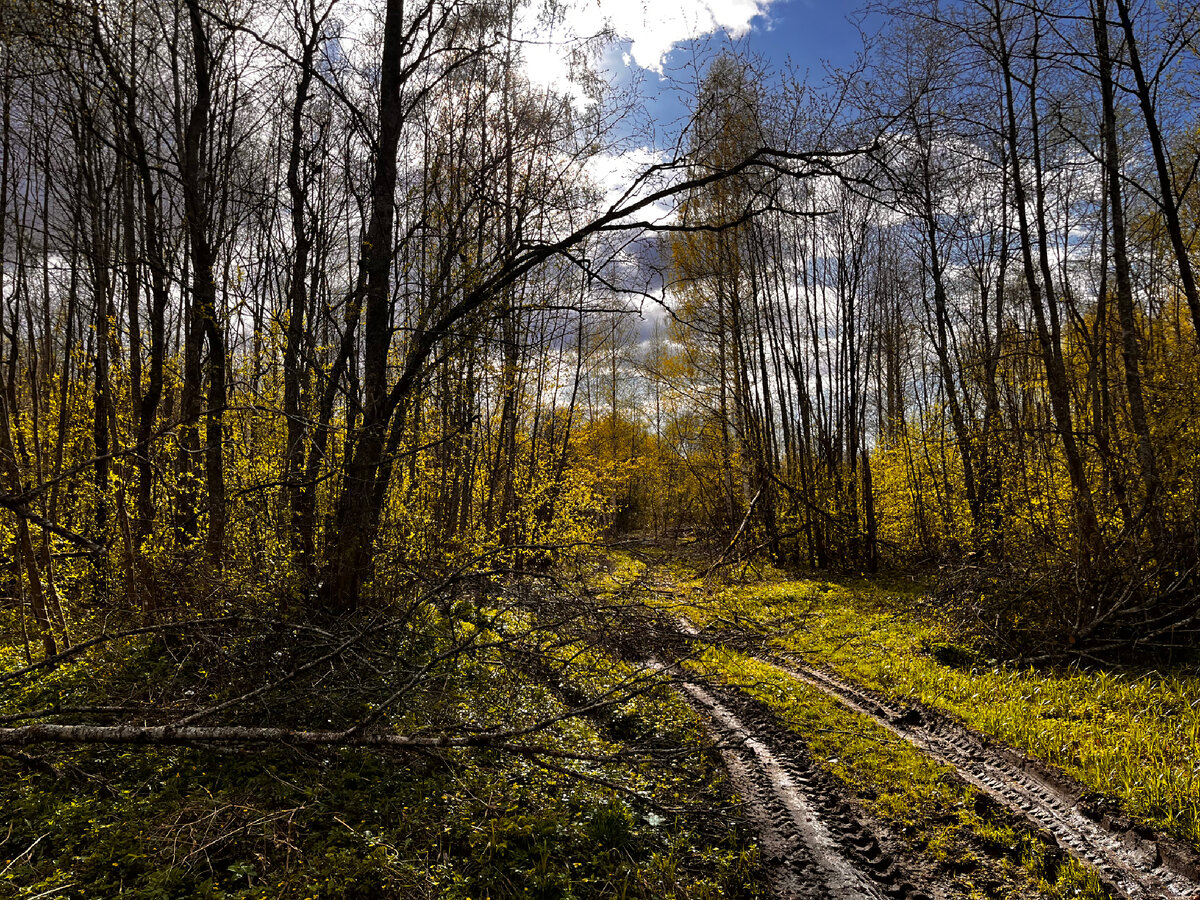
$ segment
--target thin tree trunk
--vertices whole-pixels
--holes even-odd
[[[209,140],[209,123],[212,101],[209,43],[198,0],[186,0],[190,30],[196,94],[186,127],[183,177],[188,236],[192,262],[193,328],[200,330],[209,350],[206,369],[208,392],[205,414],[205,441],[204,466],[208,520],[206,550],[209,563],[218,569],[223,565],[226,524],[226,504],[223,453],[223,418],[226,401],[226,354],[223,330],[217,311],[216,255],[212,240],[211,184],[212,180]],[[199,376],[198,334],[193,340],[195,355],[192,376]],[[199,414],[198,392],[192,403],[194,413]]]
[[[1191,313],[1196,340],[1200,342],[1200,299],[1188,247],[1184,237],[1179,215],[1179,204],[1172,181],[1172,173],[1154,105],[1151,89],[1142,66],[1128,0],[1115,0],[1125,39],[1129,65],[1135,79],[1136,93],[1143,116],[1158,178],[1162,209],[1169,239],[1174,253],[1185,298]],[[1106,22],[1106,11],[1102,10]]]
[[[377,481],[394,408],[387,391],[387,357],[391,342],[392,311],[390,284],[398,144],[403,124],[401,96],[403,59],[406,41],[403,0],[387,0],[380,70],[379,129],[368,226],[362,241],[361,264],[365,282],[365,304],[362,421],[347,456],[346,472],[336,514],[337,537],[329,543],[330,571],[326,589],[330,612],[343,613],[357,608],[361,585],[368,569],[370,555],[381,511]],[[419,16],[427,19],[433,9],[427,5]]]
[[[1161,541],[1162,522],[1158,500],[1161,484],[1147,417],[1141,374],[1141,352],[1138,339],[1130,263],[1127,252],[1127,238],[1121,179],[1120,152],[1118,142],[1111,57],[1109,51],[1106,0],[1098,0],[1094,26],[1098,55],[1103,109],[1104,165],[1112,229],[1112,251],[1115,273],[1117,308],[1122,331],[1122,351],[1131,422],[1137,439],[1137,453],[1145,486],[1143,508],[1151,541],[1157,550]]]
[[[1070,403],[1070,394],[1057,329],[1051,330],[1047,321],[1047,306],[1055,303],[1052,280],[1047,278],[1048,258],[1044,220],[1038,215],[1038,236],[1043,282],[1039,278],[1033,247],[1034,239],[1028,216],[1028,197],[1021,165],[1011,51],[1007,43],[998,0],[992,11],[999,42],[1001,72],[1004,84],[1008,144],[1024,272],[1037,331],[1051,408],[1073,488],[1077,521],[1087,566],[1100,559],[1103,553],[1103,542],[1079,448],[1075,436]],[[1036,138],[1036,60],[1035,73],[1028,83],[1035,139],[1034,154],[1036,168],[1041,165]],[[1040,189],[1035,199],[1039,214],[1045,208]]]

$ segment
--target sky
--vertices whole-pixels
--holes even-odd
[[[586,90],[572,90],[571,52],[579,52],[599,65],[605,80],[620,89],[635,85],[646,111],[644,116],[621,121],[617,129],[637,129],[637,134],[614,135],[614,151],[597,155],[590,162],[591,175],[607,194],[605,206],[620,199],[634,176],[654,163],[670,158],[670,148],[689,112],[690,87],[702,73],[706,61],[727,42],[763,60],[767,70],[788,68],[812,85],[822,82],[828,67],[852,67],[864,43],[856,22],[862,19],[857,12],[863,0],[556,0],[561,16],[552,20],[538,14],[539,2],[534,0],[517,29],[529,78],[563,93],[574,93],[579,103],[588,104]],[[621,252],[617,266],[631,285],[646,277],[641,258],[652,251],[635,243]],[[653,304],[642,304],[641,339],[646,339],[663,312]],[[664,223],[673,218],[674,210],[665,204],[641,211],[638,216]],[[589,45],[585,38],[609,29],[610,40]],[[877,23],[877,19],[864,22],[865,31]]]
[[[593,160],[593,174],[605,188],[610,202],[622,196],[630,178],[652,163],[666,159],[689,114],[694,88],[712,54],[728,43],[764,61],[766,71],[788,69],[812,85],[820,84],[830,67],[853,67],[863,47],[862,32],[878,26],[878,17],[866,19],[859,9],[864,0],[535,0],[525,5],[516,29],[530,80],[574,96],[579,104],[590,103],[585,88],[573,79],[572,55],[585,57],[602,72],[602,78],[619,91],[635,90],[644,111],[620,120],[607,135],[616,149]],[[589,38],[607,31],[607,38],[589,43]]]
[[[850,66],[861,49],[860,34],[851,21],[860,17],[859,10],[863,4],[857,0],[775,0],[768,8],[766,14],[752,21],[747,43],[751,50],[778,64],[789,60],[802,71],[807,70],[818,80],[823,73],[823,64],[828,61],[839,67]]]
[[[562,17],[551,23],[531,10],[521,28],[527,40],[524,51],[531,77],[561,90],[570,83],[570,49],[582,38],[610,27],[618,39],[606,45],[600,61],[607,74],[621,84],[640,78],[640,87],[652,104],[659,98],[668,103],[672,78],[684,78],[699,46],[732,40],[743,49],[764,58],[769,65],[782,66],[789,64],[812,81],[821,81],[827,65],[846,67],[853,64],[863,42],[852,20],[860,19],[861,0],[561,0]]]

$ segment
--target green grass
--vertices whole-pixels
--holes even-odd
[[[782,723],[806,741],[814,760],[858,796],[872,814],[888,823],[914,847],[961,874],[956,879],[965,893],[992,898],[1027,896],[1031,886],[1052,898],[1102,898],[1108,896],[1092,873],[1058,855],[1048,856],[1044,843],[1013,827],[1007,816],[982,801],[979,792],[956,777],[953,769],[937,762],[860,714],[849,711],[820,691],[742,653],[727,649],[711,649],[692,667],[714,673],[769,707]]]
[[[968,725],[1065,770],[1088,787],[1117,801],[1129,814],[1197,845],[1200,841],[1200,678],[1193,672],[1129,672],[1071,667],[1050,670],[1009,666],[984,658],[939,625],[935,612],[924,607],[916,590],[881,587],[860,580],[842,585],[827,582],[774,580],[750,586],[734,586],[702,598],[696,585],[690,586],[696,600],[687,613],[698,625],[767,624],[766,642],[776,650],[801,654],[808,662],[826,665],[850,679],[903,701],[918,701],[951,714]]]
[[[726,803],[720,764],[693,712],[668,689],[659,685],[591,718],[567,718],[530,739],[550,749],[596,757],[594,761],[549,758],[546,762],[493,750],[386,755],[362,751],[289,752],[283,749],[226,753],[186,748],[30,747],[28,758],[0,757],[0,900],[31,896],[165,898],[562,898],[752,898],[761,895],[761,869],[756,848],[711,811]],[[484,646],[502,630],[521,635],[502,650],[464,654],[443,663],[424,690],[391,718],[392,728],[407,733],[524,725],[563,713],[568,705],[599,697],[632,674],[628,667],[582,641],[561,640],[522,612],[484,617],[464,609],[439,618],[431,613],[421,642],[409,634],[375,644],[362,664],[380,665],[385,653],[414,655],[413,667],[473,629],[484,629]],[[131,700],[181,708],[191,696],[215,700],[241,692],[240,669],[229,661],[243,642],[236,638],[208,656],[141,639],[127,641],[0,692],[0,716],[61,706],[101,705]],[[294,684],[267,707],[242,713],[249,724],[342,724],[370,709],[371,694],[347,689],[367,668],[339,670],[328,691],[317,692],[317,680]],[[643,755],[607,762],[605,758],[629,748],[675,749],[675,755]],[[17,650],[9,651],[0,670],[21,664]],[[519,664],[532,655],[541,661],[543,672]]]

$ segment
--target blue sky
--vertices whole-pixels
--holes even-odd
[[[790,61],[802,71],[807,69],[813,78],[819,80],[823,74],[823,63],[829,62],[838,67],[850,66],[862,45],[859,34],[848,19],[859,17],[856,11],[861,7],[861,3],[836,0],[778,0],[770,6],[767,16],[756,17],[746,39],[750,49],[779,64]],[[871,26],[879,20],[875,16],[866,23]]]
[[[864,45],[856,22],[868,37],[882,22],[878,15],[864,17],[858,0],[677,0],[641,0],[649,5],[663,2],[680,6],[700,2],[701,9],[712,10],[713,20],[734,23],[731,29],[717,27],[693,40],[679,41],[661,58],[656,52],[663,39],[658,35],[653,39],[619,41],[606,56],[609,72],[624,84],[629,78],[640,77],[642,93],[651,118],[660,130],[660,137],[669,139],[675,125],[688,115],[686,106],[696,62],[729,43],[764,59],[769,67],[782,69],[788,66],[814,86],[825,80],[828,67],[845,68],[853,66]],[[662,74],[646,66],[660,59]],[[745,13],[746,8],[762,10],[753,16]],[[673,79],[679,80],[679,88],[672,89]]]
[[[641,75],[643,88],[651,94],[662,91],[672,74],[687,82],[689,65],[704,49],[730,40],[780,68],[789,62],[813,82],[823,79],[826,64],[841,67],[852,65],[861,44],[860,34],[849,19],[859,17],[860,0],[633,0],[555,0],[559,15],[549,22],[539,11],[546,8],[536,0],[527,6],[518,30],[523,39],[527,71],[534,80],[572,93],[571,48],[606,29],[618,39],[603,52],[604,67],[621,82]]]
[[[609,202],[615,202],[635,175],[654,162],[671,157],[669,149],[689,115],[693,81],[706,62],[730,40],[739,48],[763,59],[768,68],[789,68],[816,87],[826,78],[827,66],[846,68],[854,65],[863,48],[863,38],[854,22],[860,20],[858,2],[797,0],[635,0],[639,2],[674,4],[676,9],[697,2],[718,21],[733,22],[733,35],[719,27],[691,40],[667,40],[679,32],[678,21],[670,26],[625,22],[628,38],[610,47],[603,57],[610,76],[627,85],[630,79],[638,78],[652,134],[639,131],[612,135],[620,146],[622,138],[632,143],[592,161],[592,175],[606,188]],[[647,338],[662,313],[652,304],[643,306],[642,339]],[[630,283],[646,274],[632,262],[642,255],[630,247],[623,255],[630,264]],[[669,219],[672,215],[670,204],[644,211],[651,218]],[[868,35],[881,26],[879,16],[861,22]],[[617,132],[643,124],[636,118],[620,122]],[[750,17],[746,8],[764,10]],[[598,0],[602,2],[630,2],[626,0]]]

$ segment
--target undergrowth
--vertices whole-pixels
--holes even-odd
[[[0,755],[0,897],[260,898],[676,898],[755,897],[761,895],[761,863],[730,814],[719,760],[691,711],[668,689],[576,637],[563,638],[561,617],[543,625],[537,612],[514,604],[497,610],[466,600],[423,609],[394,628],[378,628],[349,652],[228,713],[232,723],[338,729],[372,714],[403,678],[420,674],[418,686],[377,725],[408,734],[463,734],[549,723],[522,741],[547,751],[540,756],[497,748],[389,753],[356,749],[56,746]],[[0,687],[0,717],[8,725],[42,721],[110,722],[117,709],[152,723],[173,721],[192,709],[242,695],[318,656],[341,636],[283,627],[188,637],[187,641],[144,637],[111,643],[44,676],[21,678]],[[3,672],[23,664],[17,646],[0,652]],[[571,708],[605,700],[586,716],[567,715]]]

